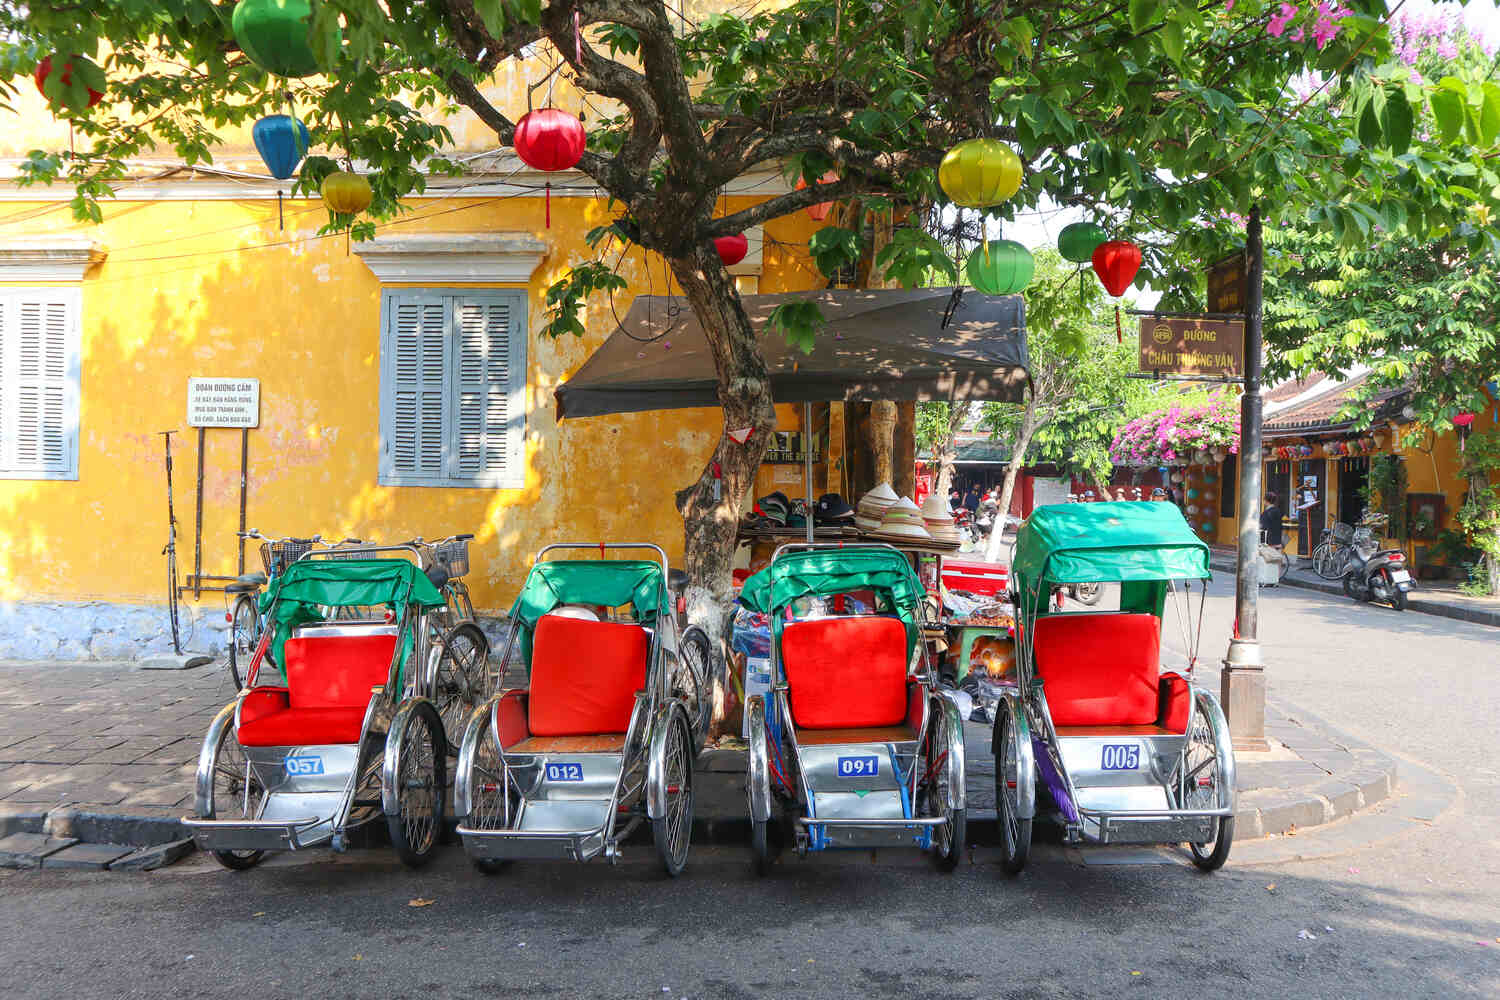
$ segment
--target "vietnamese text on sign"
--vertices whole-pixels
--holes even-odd
[[[1142,371],[1227,376],[1237,376],[1243,372],[1244,322],[1239,320],[1215,320],[1191,317],[1186,318],[1145,316],[1140,319],[1139,364]]]
[[[187,398],[187,424],[193,427],[224,427],[249,428],[259,426],[259,380],[252,378],[189,378]]]

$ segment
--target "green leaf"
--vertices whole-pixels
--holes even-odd
[[[1402,89],[1395,89],[1388,96],[1382,116],[1382,129],[1386,142],[1397,156],[1404,155],[1410,147],[1414,125],[1412,109]]]
[[[1183,61],[1185,46],[1185,37],[1183,25],[1175,20],[1168,20],[1163,27],[1162,38],[1163,47],[1170,59],[1180,67]]]
[[[1137,33],[1141,32],[1154,21],[1159,5],[1159,0],[1129,0],[1129,19],[1132,30]]]
[[[1486,81],[1483,86],[1483,99],[1479,109],[1479,129],[1481,141],[1484,146],[1492,146],[1500,135],[1500,86]]]
[[[1443,144],[1449,144],[1457,140],[1462,133],[1465,111],[1463,98],[1451,89],[1440,87],[1434,89],[1428,98]]]
[[[820,271],[827,277],[834,277],[843,267],[857,263],[860,247],[859,236],[854,230],[841,227],[828,226],[816,231],[809,239],[809,250]]]
[[[498,38],[503,35],[507,22],[504,10],[503,0],[473,0],[473,7],[483,22],[486,29],[491,35]]]
[[[342,43],[342,37],[339,19],[339,9],[331,3],[320,3],[316,7],[309,30],[309,38],[315,59],[322,69],[331,69],[337,64]]]
[[[1358,123],[1358,138],[1362,145],[1369,149],[1373,149],[1381,144],[1382,136],[1382,129],[1379,114],[1376,110],[1374,102],[1370,101],[1365,104]]]
[[[812,351],[817,334],[827,323],[816,303],[808,300],[793,300],[778,305],[767,318],[767,330],[774,332],[781,332],[789,344],[808,354]]]

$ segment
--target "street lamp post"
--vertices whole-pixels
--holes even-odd
[[[1221,697],[1236,749],[1265,749],[1265,676],[1258,638],[1258,585],[1259,516],[1262,476],[1261,398],[1263,287],[1264,255],[1260,206],[1253,205],[1249,216],[1246,247],[1245,364],[1240,433],[1235,630],[1223,663]]]

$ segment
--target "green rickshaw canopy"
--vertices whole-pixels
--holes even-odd
[[[865,546],[832,549],[828,548],[791,551],[776,558],[771,565],[748,578],[741,591],[740,602],[752,610],[772,615],[773,627],[779,637],[783,620],[779,613],[800,597],[836,595],[866,589],[886,594],[906,628],[909,656],[920,637],[920,608],[926,593],[904,554],[890,548]]]
[[[1198,538],[1175,505],[1157,501],[1124,501],[1049,505],[1036,508],[1018,531],[1012,572],[1022,594],[1063,583],[1166,581],[1176,579],[1205,579],[1210,577],[1208,545]]]
[[[638,621],[647,624],[653,623],[667,600],[661,563],[649,560],[597,560],[562,559],[534,564],[509,615],[518,623],[523,656],[528,667],[531,661],[532,637],[537,621],[553,609],[566,604],[600,605],[612,608],[630,604]]]
[[[271,581],[260,602],[263,610],[278,600],[287,603],[333,607],[394,605],[415,602],[425,608],[444,606],[446,600],[419,567],[404,559],[304,559],[292,564]]]

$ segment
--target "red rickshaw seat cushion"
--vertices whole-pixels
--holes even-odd
[[[866,617],[818,619],[787,624],[781,636],[781,659],[789,689],[791,712],[797,727],[818,730],[894,726],[905,721],[907,714],[907,633],[899,618],[872,616]]]
[[[397,639],[394,635],[347,636],[294,636],[285,642],[283,658],[287,681],[287,707],[246,720],[243,710],[237,739],[245,746],[280,746],[346,744],[358,742],[372,687],[386,684]]]
[[[1035,673],[1044,680],[1046,698],[1054,726],[1141,725],[1157,722],[1159,705],[1158,678],[1160,650],[1159,621],[1151,614],[1063,614],[1038,618],[1033,630]]]
[[[628,730],[637,692],[645,688],[651,636],[643,626],[626,623],[603,622],[546,614],[539,619],[534,633],[528,703],[528,728],[531,735],[544,737],[619,734]]]

